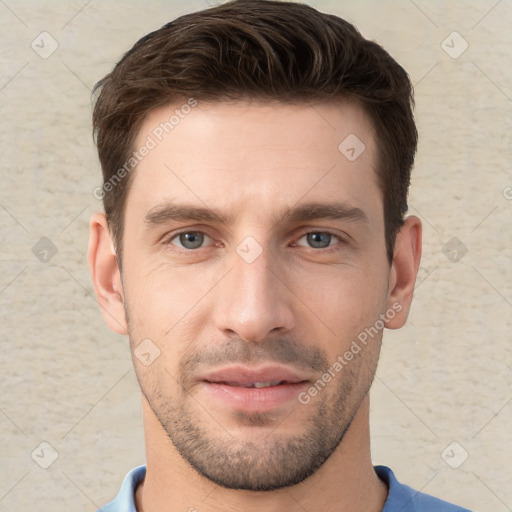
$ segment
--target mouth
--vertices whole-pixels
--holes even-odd
[[[226,382],[220,381],[218,382],[212,381],[209,383],[218,384],[223,384],[229,386],[237,387],[252,388],[264,388],[278,386],[289,382],[282,380],[279,381],[275,380],[274,381],[260,382],[243,383],[239,382]]]
[[[250,368],[238,366],[216,370],[205,375],[201,380],[202,386],[209,399],[213,398],[215,402],[221,406],[233,410],[249,412],[263,412],[273,410],[290,402],[297,401],[298,394],[307,386],[310,380],[307,376],[288,368],[279,366],[256,368]]]

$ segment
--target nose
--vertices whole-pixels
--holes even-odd
[[[293,294],[289,287],[283,264],[270,254],[270,250],[264,249],[253,261],[243,258],[243,253],[234,252],[232,259],[232,269],[217,287],[217,293],[215,299],[214,320],[218,329],[224,334],[228,336],[235,334],[246,341],[257,342],[265,340],[270,334],[285,333],[294,327],[294,315],[291,302]]]

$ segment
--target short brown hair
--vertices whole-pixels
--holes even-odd
[[[104,179],[103,203],[121,265],[124,208],[132,174],[106,187],[130,157],[138,131],[146,115],[155,108],[183,98],[222,101],[248,98],[299,103],[341,97],[357,97],[374,124],[378,149],[377,174],[383,197],[387,259],[392,260],[396,235],[404,221],[404,214],[407,210],[407,195],[418,137],[413,115],[414,102],[412,85],[406,72],[380,45],[364,38],[354,26],[337,16],[323,13],[305,4],[270,0],[235,0],[219,6],[182,16],[140,39],[122,58],[112,71],[96,84],[93,92],[98,95],[93,114],[93,129]]]

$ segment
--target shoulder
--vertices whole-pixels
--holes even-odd
[[[385,466],[374,466],[375,471],[381,480],[385,482],[389,490],[387,499],[382,512],[472,512],[467,509],[455,505],[418,491],[406,485],[399,482],[390,468]],[[137,486],[144,478],[146,471],[146,466],[142,465],[134,468],[128,472],[123,481],[120,489],[115,499],[97,511],[99,512],[136,512],[134,500],[134,494]]]
[[[128,472],[123,481],[120,489],[115,499],[102,507],[96,512],[137,512],[135,506],[134,496],[136,488],[146,475],[146,466],[142,465],[134,468]]]
[[[417,491],[410,487],[399,482],[390,468],[385,466],[375,466],[374,468],[379,478],[387,484],[389,490],[387,499],[382,512],[447,512],[470,512],[469,510],[444,501],[427,494]]]

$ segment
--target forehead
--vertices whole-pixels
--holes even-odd
[[[311,104],[285,104],[277,102],[208,102],[183,100],[151,111],[146,117],[136,138],[134,150],[139,153],[137,166],[127,202],[147,211],[162,202],[183,201],[230,210],[235,217],[249,211],[260,214],[281,211],[283,206],[296,204],[302,200],[317,201],[335,198],[369,210],[378,216],[382,209],[381,200],[376,178],[376,148],[371,120],[358,103],[340,100]]]

